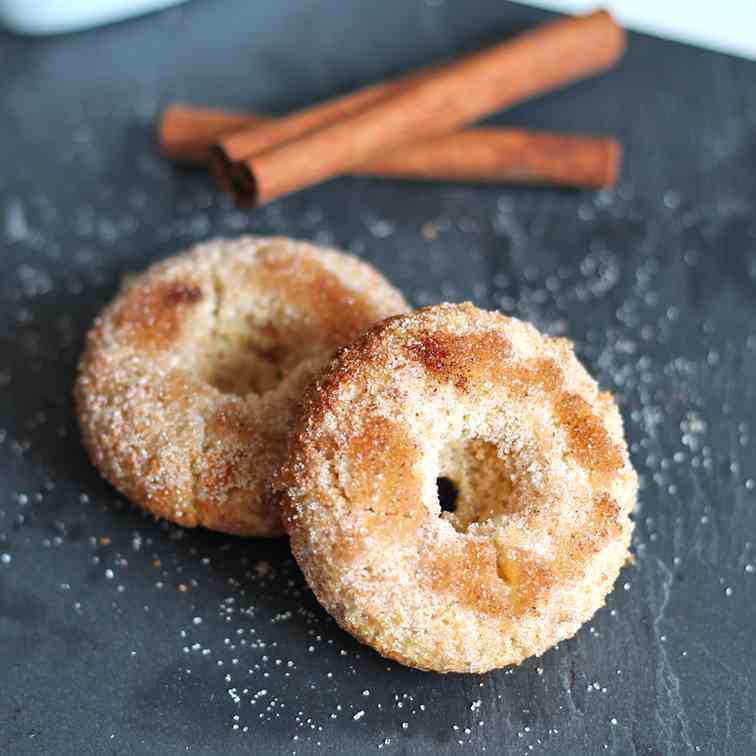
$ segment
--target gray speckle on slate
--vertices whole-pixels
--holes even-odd
[[[756,417],[756,65],[632,34],[627,58],[612,74],[515,108],[492,122],[619,135],[626,146],[626,168],[617,190],[596,194],[553,190],[407,184],[343,178],[248,214],[232,207],[202,172],[178,169],[156,155],[152,122],[164,103],[174,100],[283,111],[417,65],[472,48],[531,25],[547,14],[492,0],[288,3],[196,0],[182,8],[90,33],[37,41],[0,36],[0,165],[0,655],[0,752],[37,754],[270,753],[742,754],[756,752],[756,600],[756,462],[752,448]],[[532,320],[543,329],[572,338],[589,367],[621,400],[634,462],[643,478],[634,546],[637,562],[624,570],[606,606],[571,640],[518,668],[481,676],[436,676],[403,669],[353,642],[316,606],[282,542],[245,541],[157,524],[125,504],[93,471],[80,448],[69,394],[85,330],[123,275],[203,238],[248,232],[291,234],[346,248],[376,264],[418,304],[464,298]]]

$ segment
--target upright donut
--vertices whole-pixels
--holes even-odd
[[[413,667],[439,671],[480,672],[522,661],[573,635],[603,603],[628,555],[637,480],[628,458],[620,414],[610,394],[602,393],[576,358],[569,340],[545,337],[529,324],[463,304],[435,306],[385,320],[338,354],[324,374],[309,389],[290,440],[289,458],[281,474],[284,516],[293,552],[316,596],[342,627],[386,656]],[[449,478],[458,490],[455,512],[441,511],[436,481]]]
[[[277,505],[272,501],[270,481],[283,458],[292,412],[305,387],[335,348],[349,342],[374,322],[407,309],[402,295],[371,267],[349,255],[282,238],[244,238],[212,241],[160,263],[129,282],[95,322],[82,355],[75,393],[83,439],[95,466],[122,494],[156,515],[190,527],[199,525],[233,534],[271,536],[283,533]]]

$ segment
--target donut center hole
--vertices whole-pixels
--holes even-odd
[[[251,394],[263,394],[275,388],[283,378],[283,370],[281,366],[258,351],[254,344],[247,343],[225,346],[221,342],[216,349],[207,356],[208,369],[204,379],[210,384],[224,393],[245,397]]]
[[[509,455],[499,455],[496,445],[481,439],[464,439],[447,445],[441,452],[437,482],[440,516],[450,522],[457,531],[464,533],[473,525],[486,523],[518,510],[517,477],[514,461]]]
[[[442,512],[454,513],[457,508],[457,500],[459,493],[457,487],[451,479],[442,476],[437,478],[436,482],[438,498]]]
[[[280,334],[269,324],[257,322],[250,316],[240,317],[230,307],[217,315],[212,331],[207,334],[204,345],[195,358],[198,363],[198,369],[205,381],[224,393],[241,396],[260,395],[275,389],[281,382],[288,371],[299,362],[301,357],[291,345],[287,344]]]
[[[244,397],[261,395],[274,390],[303,361],[321,352],[317,329],[293,308],[280,303],[263,291],[249,293],[244,286],[230,285],[234,276],[244,276],[244,270],[213,275],[214,296],[213,308],[203,333],[196,333],[195,346],[188,358],[202,380],[224,393]]]

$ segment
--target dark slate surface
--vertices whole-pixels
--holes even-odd
[[[547,14],[493,0],[272,2],[198,0],[181,9],[82,35],[33,42],[0,35],[0,323],[0,752],[31,754],[316,753],[677,754],[747,754],[755,751],[756,384],[756,68],[755,64],[633,34],[622,66],[608,76],[517,108],[495,121],[619,135],[627,146],[626,171],[615,193],[591,193],[339,180],[247,214],[233,209],[202,173],[177,170],[156,155],[152,123],[161,105],[173,99],[280,110],[300,106],[390,73],[487,43],[543,19]],[[419,303],[466,299],[517,314],[576,341],[587,364],[621,399],[635,463],[643,479],[635,543],[637,564],[624,570],[605,608],[572,640],[519,668],[481,676],[440,676],[399,668],[352,641],[316,606],[282,542],[246,541],[158,525],[126,505],[93,471],[79,445],[70,399],[75,362],[87,326],[124,274],[206,237],[244,231],[288,234],[346,247],[372,261]]]

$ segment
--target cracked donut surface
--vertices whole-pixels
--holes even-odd
[[[464,304],[435,306],[386,320],[340,351],[320,378],[309,388],[290,439],[289,458],[280,475],[284,517],[294,553],[318,599],[342,627],[389,658],[426,670],[477,672],[520,662],[569,637],[602,605],[628,555],[638,478],[629,462],[620,414],[610,394],[601,392],[575,356],[569,340],[545,337],[526,323]],[[436,485],[441,478],[451,482],[458,493],[452,511],[442,511]]]
[[[305,387],[336,348],[352,340],[373,323],[407,309],[403,297],[375,269],[349,255],[284,238],[243,237],[209,242],[157,264],[127,283],[111,305],[99,316],[88,336],[75,391],[82,436],[93,463],[112,484],[134,502],[157,515],[186,526],[201,526],[233,534],[271,536],[284,533],[270,482],[283,457],[292,414]]]

